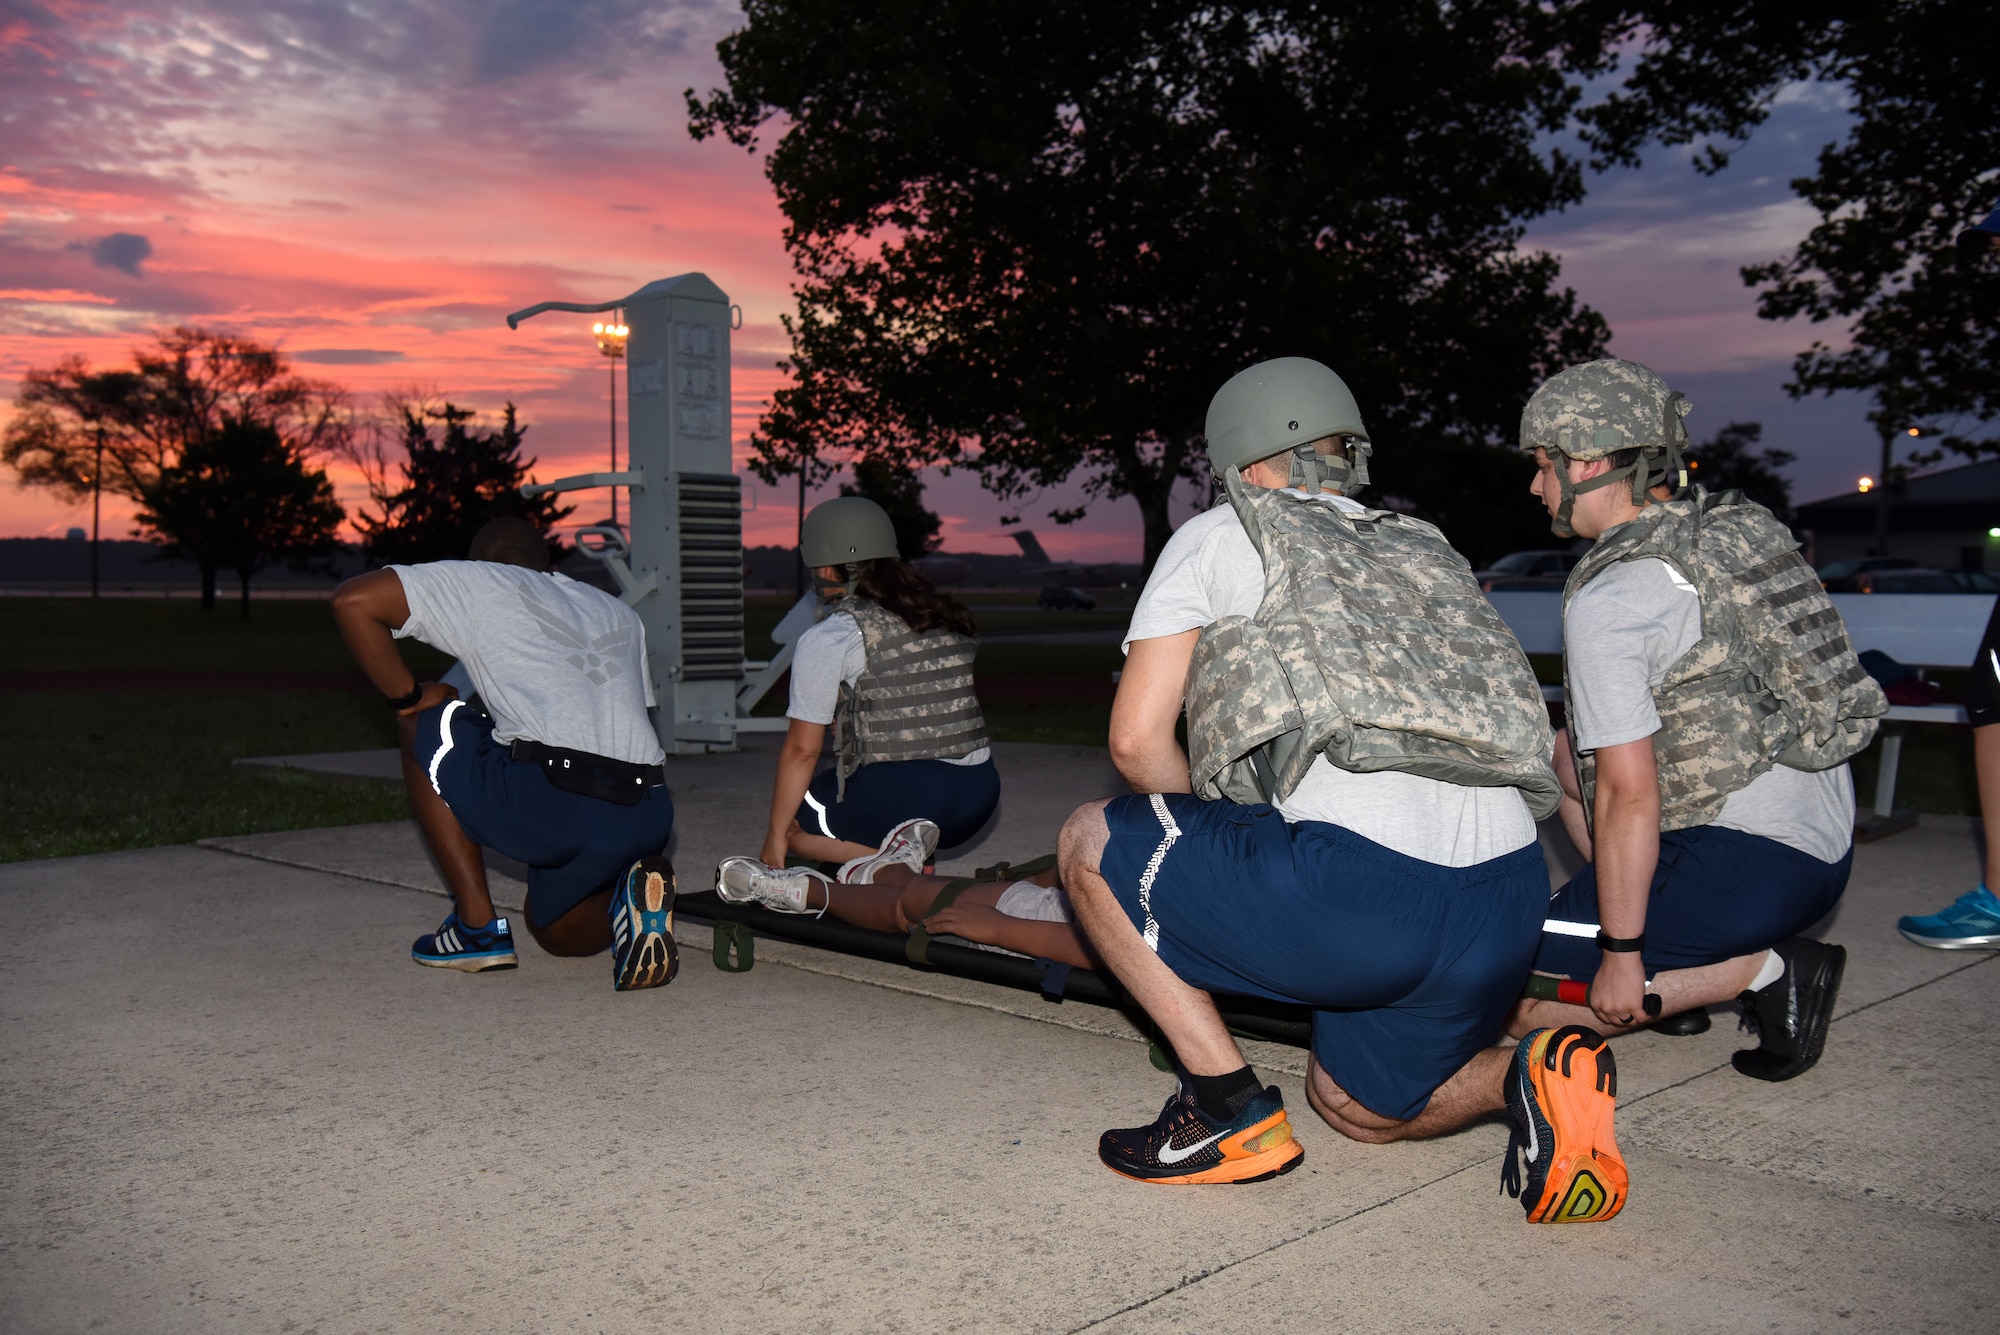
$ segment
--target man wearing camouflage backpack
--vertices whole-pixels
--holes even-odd
[[[1534,821],[1559,803],[1547,714],[1528,662],[1457,554],[1432,525],[1343,496],[1366,482],[1370,441],[1351,393],[1327,366],[1287,357],[1242,371],[1214,396],[1206,426],[1209,462],[1229,501],[1181,527],[1166,546],[1135,609],[1109,735],[1111,755],[1135,794],[1079,808],[1061,834],[1061,880],[1091,944],[1173,1044],[1181,1082],[1154,1124],[1103,1133],[1099,1157],[1118,1174],[1163,1185],[1257,1181],[1291,1170],[1302,1158],[1279,1091],[1256,1078],[1209,996],[1218,992],[1300,1003],[1314,1010],[1307,1099],[1328,1123],[1354,1140],[1378,1142],[1440,1134],[1506,1108],[1528,1153],[1523,1205],[1536,1222],[1610,1218],[1623,1206],[1628,1182],[1611,1132],[1616,1068],[1600,1035],[1581,1025],[1545,1030],[1497,1047],[1533,956],[1549,890]],[[1188,751],[1175,738],[1185,701]]]
[[[1610,358],[1565,370],[1538,389],[1524,411],[1521,444],[1538,466],[1532,489],[1549,510],[1556,534],[1595,540],[1563,591],[1567,725],[1556,746],[1564,825],[1590,864],[1553,898],[1534,969],[1590,982],[1589,1007],[1524,1001],[1517,1028],[1593,1018],[1611,1032],[1645,1023],[1647,992],[1659,996],[1664,1016],[1690,1015],[1678,1033],[1707,1027],[1699,1007],[1740,996],[1761,1046],[1734,1054],[1736,1070],[1762,1080],[1789,1080],[1818,1061],[1844,968],[1845,950],[1799,936],[1837,903],[1850,874],[1854,795],[1846,760],[1869,744],[1888,702],[1857,660],[1842,623],[1787,528],[1738,492],[1689,491],[1681,457],[1687,401],[1644,365]]]

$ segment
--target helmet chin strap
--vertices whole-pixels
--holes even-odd
[[[1348,495],[1369,483],[1368,460],[1372,448],[1367,441],[1342,437],[1343,452],[1323,454],[1310,443],[1293,447],[1288,484],[1314,495],[1325,488]],[[1352,450],[1352,462],[1346,455],[1346,450]]]
[[[845,579],[827,579],[820,574],[818,567],[813,570],[811,578],[815,593],[824,606],[830,606],[846,595],[858,579],[859,563],[849,562],[844,565]]]

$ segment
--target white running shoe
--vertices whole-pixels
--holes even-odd
[[[923,817],[900,823],[889,832],[878,851],[849,861],[840,868],[837,879],[842,884],[871,884],[878,870],[891,865],[903,865],[920,875],[936,850],[941,832],[936,824]]]
[[[773,869],[752,856],[731,856],[718,865],[716,894],[726,902],[739,904],[755,902],[774,911],[791,914],[824,915],[826,904],[816,909],[808,906],[808,889],[815,882],[828,887],[831,881],[823,873],[804,867]]]

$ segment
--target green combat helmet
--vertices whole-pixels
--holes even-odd
[[[1682,420],[1692,405],[1650,368],[1631,361],[1608,358],[1564,369],[1538,388],[1523,411],[1520,448],[1531,456],[1538,447],[1557,459],[1555,472],[1562,498],[1551,527],[1558,537],[1573,537],[1572,514],[1577,496],[1629,478],[1633,504],[1643,506],[1652,486],[1674,485],[1676,498],[1687,489],[1688,475],[1681,456],[1688,439]],[[1572,483],[1560,459],[1588,462],[1627,449],[1640,449],[1640,459],[1579,484]]]
[[[816,590],[824,599],[851,585],[858,574],[858,563],[872,559],[900,559],[893,523],[884,509],[874,501],[858,496],[843,496],[824,501],[807,514],[801,530],[800,556],[813,575]],[[844,582],[824,583],[816,572],[828,566],[844,567],[848,578]]]
[[[1314,493],[1324,485],[1346,493],[1367,484],[1371,442],[1352,393],[1338,375],[1319,362],[1303,357],[1283,357],[1256,364],[1229,379],[1213,397],[1207,415],[1205,431],[1210,468],[1227,486],[1240,485],[1241,468],[1289,450],[1293,454],[1289,483]],[[1313,447],[1330,437],[1340,442],[1340,448],[1329,454]]]

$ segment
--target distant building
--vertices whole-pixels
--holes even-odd
[[[1874,553],[1877,495],[1857,491],[1797,506],[1795,525],[1816,567],[1843,558],[1882,555],[1912,558],[1932,568],[2000,571],[2000,460],[1989,460],[1920,475],[1891,490],[1887,552]]]

